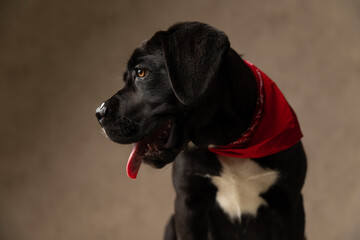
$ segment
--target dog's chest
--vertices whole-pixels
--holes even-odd
[[[232,219],[240,219],[241,214],[247,214],[256,215],[258,208],[262,205],[267,205],[266,201],[259,194],[266,192],[276,181],[279,174],[275,171],[270,169],[266,169],[262,167],[255,162],[249,159],[232,158],[218,155],[218,159],[222,166],[222,170],[220,176],[211,176],[212,183],[217,187],[216,201],[225,213]]]

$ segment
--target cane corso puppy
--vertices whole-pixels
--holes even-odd
[[[306,168],[306,158],[301,141],[302,136],[296,116],[275,84],[267,76],[251,63],[244,60],[231,47],[227,36],[222,32],[208,25],[197,22],[184,22],[173,25],[166,31],[160,31],[134,51],[128,63],[123,77],[125,86],[97,109],[95,113],[102,128],[110,139],[121,144],[134,144],[127,165],[127,171],[130,178],[135,178],[142,162],[159,169],[173,161],[173,184],[176,191],[175,212],[168,223],[165,233],[165,240],[211,240],[303,240],[305,220],[301,190],[304,183]]]

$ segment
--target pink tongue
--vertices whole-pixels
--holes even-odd
[[[142,155],[145,149],[145,145],[147,144],[142,144],[140,141],[139,143],[135,143],[133,146],[133,148],[128,160],[127,165],[127,172],[128,176],[132,179],[136,179],[137,175],[138,172],[142,162]]]

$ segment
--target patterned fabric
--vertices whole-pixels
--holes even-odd
[[[275,83],[259,69],[251,63],[245,60],[246,64],[252,71],[257,80],[258,94],[257,104],[254,116],[249,128],[244,132],[238,140],[226,146],[209,147],[209,151],[213,152],[220,155],[242,158],[258,158],[263,157],[280,152],[290,147],[299,142],[303,135],[300,128],[296,115]]]

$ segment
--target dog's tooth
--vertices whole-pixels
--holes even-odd
[[[148,149],[151,151],[153,151],[153,149],[151,145],[149,144],[147,144]]]
[[[153,146],[156,151],[159,151],[158,147],[155,143],[154,146]]]

